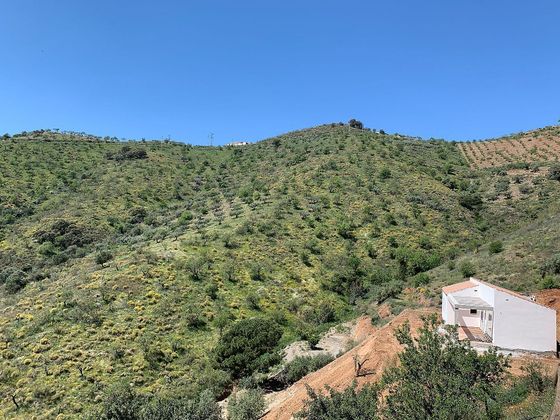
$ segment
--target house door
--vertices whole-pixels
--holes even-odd
[[[494,336],[492,336],[493,330],[493,312],[491,311],[484,311],[486,312],[485,319],[484,327],[483,331],[491,338]]]

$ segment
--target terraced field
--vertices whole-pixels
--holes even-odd
[[[502,138],[483,141],[463,142],[457,144],[471,167],[472,168],[487,168],[504,166],[509,164],[523,162],[527,163],[560,161],[560,127],[554,126]]]

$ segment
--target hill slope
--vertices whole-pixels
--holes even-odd
[[[522,162],[527,163],[549,162],[552,161],[558,162],[560,159],[560,128],[556,126],[551,126],[543,129],[531,131],[497,139],[474,142],[466,142],[458,144],[465,158],[473,168],[484,168],[497,167],[514,164]]]
[[[299,337],[308,338],[336,323],[388,299],[402,305],[401,289],[426,281],[417,275],[444,263],[497,235],[507,235],[544,215],[558,199],[558,183],[546,178],[546,169],[522,175],[471,169],[456,145],[441,141],[423,141],[334,125],[294,132],[248,146],[220,148],[196,147],[168,142],[120,142],[88,136],[40,131],[0,140],[0,281],[3,285],[0,297],[0,412],[9,417],[76,415],[95,407],[107,386],[125,380],[145,392],[192,395],[209,388],[217,398],[227,392],[229,376],[213,362],[212,351],[223,327],[237,319],[253,316],[271,317],[283,326],[283,345]],[[512,194],[516,176],[525,176],[523,194]]]

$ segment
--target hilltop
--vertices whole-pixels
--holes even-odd
[[[124,142],[77,133],[33,132],[0,139],[0,307],[0,412],[8,417],[80,415],[98,405],[106,388],[121,381],[133,383],[141,392],[193,396],[208,388],[217,399],[228,394],[232,378],[214,362],[213,351],[223,330],[235,320],[256,316],[274,320],[282,328],[281,346],[300,338],[312,340],[333,325],[364,313],[376,315],[380,303],[388,304],[396,314],[405,307],[438,304],[438,286],[461,275],[461,262],[467,259],[482,273],[525,291],[540,287],[539,267],[556,254],[555,243],[537,243],[545,227],[549,238],[558,238],[558,225],[551,217],[557,209],[560,183],[548,175],[555,157],[540,154],[538,166],[517,159],[514,166],[480,169],[465,158],[467,146],[439,140],[423,140],[334,124],[294,132],[240,147],[199,147],[166,141]],[[501,239],[504,251],[476,261],[494,240]],[[519,250],[531,247],[532,256],[524,259]],[[545,138],[552,129],[541,132]]]

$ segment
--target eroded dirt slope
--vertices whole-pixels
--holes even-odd
[[[344,389],[356,381],[359,387],[378,380],[386,368],[397,363],[398,355],[402,348],[395,338],[395,330],[408,321],[413,332],[422,326],[422,318],[426,315],[439,312],[439,308],[427,308],[416,310],[405,310],[384,326],[374,331],[369,330],[369,335],[358,345],[323,368],[306,376],[285,390],[268,395],[269,410],[263,418],[267,420],[289,420],[296,413],[302,409],[307,398],[306,385],[317,391],[324,390],[326,385],[339,391]],[[543,367],[546,373],[551,376],[555,375],[558,367],[558,359],[528,355],[520,357],[512,357],[510,373],[514,375],[524,374],[521,368],[532,361],[538,361]],[[537,293],[537,301],[560,311],[560,290],[550,290]],[[369,373],[364,376],[356,377],[354,367],[354,358],[356,354],[360,361],[364,361],[363,371]]]
[[[287,389],[278,393],[269,395],[269,411],[263,418],[269,420],[288,420],[297,412],[301,410],[307,397],[306,384],[315,390],[324,390],[325,384],[339,391],[350,386],[355,379],[360,386],[379,379],[384,369],[392,364],[396,363],[397,355],[401,349],[394,335],[395,329],[408,321],[412,330],[418,329],[422,324],[422,316],[435,312],[435,309],[426,309],[424,310],[405,310],[390,322],[374,332],[354,348],[323,368],[308,375]],[[354,355],[358,356],[361,361],[366,360],[363,370],[371,373],[356,379],[354,371]]]

